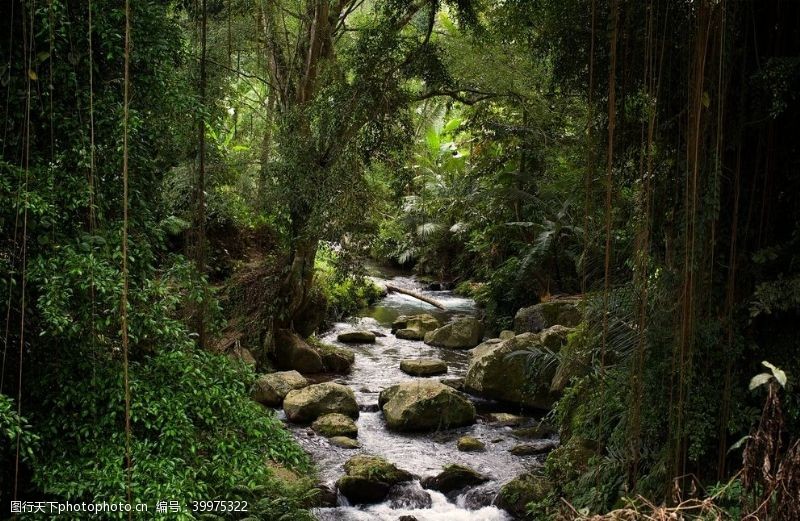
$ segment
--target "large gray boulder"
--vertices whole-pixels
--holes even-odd
[[[299,335],[288,330],[279,330],[276,335],[274,357],[276,366],[281,369],[288,370],[294,370],[304,373],[319,373],[324,371],[325,367],[320,353],[303,340]]]
[[[251,389],[251,398],[256,401],[264,405],[272,407],[281,405],[285,397],[290,391],[303,388],[308,385],[308,381],[297,371],[285,371],[266,374],[259,377],[254,383]]]
[[[555,363],[549,363],[547,350],[557,353],[565,341],[567,332],[561,329],[551,333],[546,332],[539,334],[525,333],[501,342],[487,342],[474,349],[465,380],[465,390],[476,395],[540,409],[549,409],[559,395],[549,389],[555,368]]]
[[[519,334],[529,332],[536,333],[556,325],[560,325],[570,327],[576,327],[582,319],[578,300],[570,299],[572,300],[554,300],[519,309],[514,318],[514,333]]]
[[[438,381],[426,380],[400,383],[382,391],[379,396],[379,406],[383,412],[389,429],[400,431],[421,431],[462,426],[474,423],[476,414],[474,405],[460,393]]]
[[[381,457],[365,455],[357,455],[346,462],[344,466],[346,475],[337,480],[337,489],[353,504],[361,504],[378,503],[385,500],[392,486],[412,480],[413,476],[408,472],[398,468]]]
[[[359,412],[354,393],[349,387],[331,382],[325,382],[289,392],[284,399],[283,407],[289,421],[297,423],[309,423],[326,414],[339,413],[354,418],[358,417]]]
[[[424,338],[425,343],[434,346],[458,349],[467,349],[472,348],[480,344],[484,331],[482,322],[475,318],[471,317],[459,317],[444,326],[426,334]]]
[[[435,358],[420,358],[418,359],[406,359],[401,361],[400,365],[400,369],[407,374],[414,376],[419,376],[424,377],[438,375],[446,373],[448,369],[447,364],[442,360]]]
[[[398,317],[392,324],[392,329],[397,338],[409,340],[423,340],[427,333],[436,329],[440,326],[440,322],[436,318],[429,314],[417,314],[419,315],[405,316]]]

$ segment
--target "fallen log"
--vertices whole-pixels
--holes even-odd
[[[447,310],[445,306],[436,300],[409,289],[402,288],[386,282],[385,286],[387,291],[389,292],[393,291],[410,296],[416,299],[420,300],[436,307],[443,310]]]

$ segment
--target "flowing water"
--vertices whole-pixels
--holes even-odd
[[[400,293],[391,293],[357,317],[337,324],[321,338],[324,342],[352,349],[356,355],[351,374],[334,379],[353,389],[361,410],[357,423],[360,448],[355,450],[334,447],[323,437],[315,435],[308,426],[290,425],[290,429],[303,447],[311,454],[319,469],[321,479],[331,485],[344,474],[343,464],[357,453],[380,455],[401,468],[421,477],[437,475],[446,464],[456,463],[466,465],[491,478],[488,483],[448,497],[435,491],[423,490],[417,481],[396,490],[385,503],[367,506],[349,506],[346,499],[340,495],[337,508],[319,508],[314,512],[321,521],[346,520],[358,521],[377,520],[396,521],[402,516],[412,516],[419,521],[501,521],[511,519],[505,512],[491,505],[493,499],[501,485],[523,472],[541,464],[541,456],[513,456],[508,450],[520,442],[511,432],[511,428],[489,421],[488,412],[504,411],[519,414],[519,410],[509,409],[495,403],[473,398],[479,415],[477,423],[471,426],[428,433],[398,433],[387,430],[377,404],[380,391],[394,384],[415,379],[399,370],[401,359],[424,357],[440,358],[448,363],[448,374],[437,378],[455,378],[465,376],[471,352],[428,346],[422,342],[397,339],[390,332],[391,322],[402,314],[431,313],[444,323],[455,314],[476,314],[475,301],[457,296],[448,291],[426,291],[416,279],[398,276],[390,279],[393,284],[420,292],[434,298],[446,306],[447,312]],[[337,334],[355,327],[385,334],[377,339],[375,344],[345,345],[336,341]],[[459,452],[456,447],[457,438],[464,435],[475,436],[486,444],[486,452]]]

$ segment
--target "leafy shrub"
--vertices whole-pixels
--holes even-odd
[[[342,266],[343,260],[340,255],[329,249],[321,249],[316,258],[315,265],[315,287],[324,297],[327,304],[327,316],[331,319],[338,320],[352,314],[376,301],[381,295],[381,289],[368,278],[359,273],[352,273],[348,266]]]
[[[312,472],[308,458],[273,414],[248,398],[246,390],[254,378],[252,371],[222,356],[191,348],[184,348],[160,353],[130,365],[132,493],[134,501],[147,503],[152,507],[159,500],[180,500],[186,509],[195,501],[241,497],[243,489],[258,502],[263,499],[274,507],[272,520],[288,513],[303,518],[302,501],[292,499],[308,493],[311,483],[306,479],[291,487],[276,480],[268,464],[270,460],[306,476]],[[119,361],[110,359],[100,364],[84,359],[73,359],[57,368],[54,377],[61,383],[60,392],[45,395],[43,412],[32,419],[36,430],[42,437],[42,450],[36,454],[34,482],[47,494],[74,501],[83,500],[125,501],[126,489],[124,412],[122,369]],[[191,519],[187,510],[181,518]]]

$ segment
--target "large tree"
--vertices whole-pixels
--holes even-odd
[[[267,56],[270,93],[269,107],[272,124],[268,125],[262,152],[262,184],[272,200],[281,202],[288,238],[289,256],[280,294],[278,326],[286,327],[303,314],[309,304],[308,291],[312,284],[314,261],[319,241],[363,217],[363,205],[367,194],[361,189],[365,162],[388,128],[397,123],[390,116],[413,98],[427,95],[445,82],[432,38],[440,3],[436,0],[405,1],[323,0],[268,0],[260,3],[258,17]],[[469,2],[459,1],[453,7],[465,23],[475,22]]]

